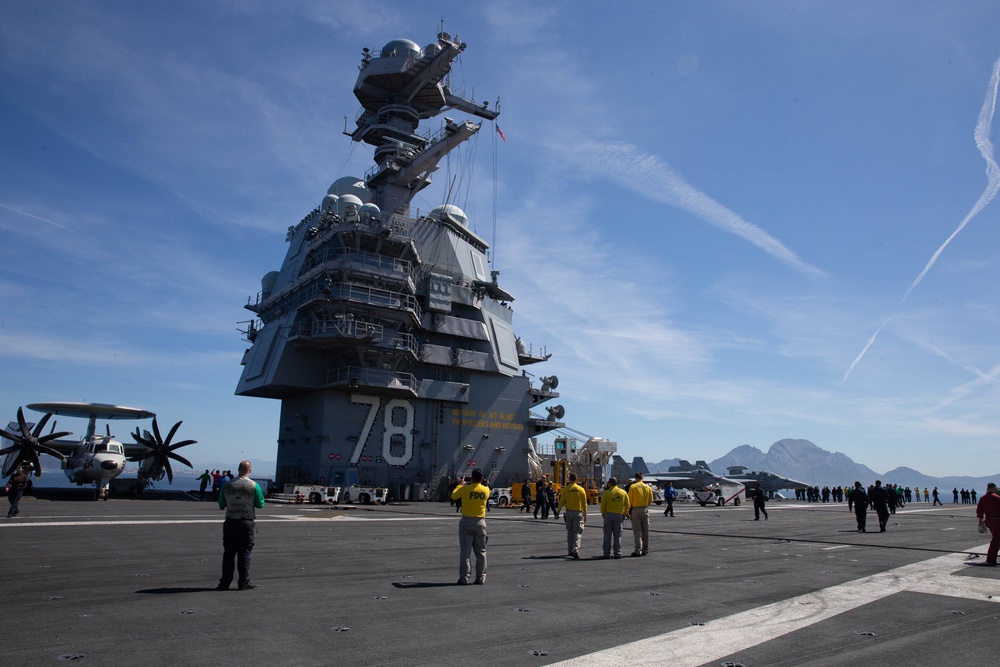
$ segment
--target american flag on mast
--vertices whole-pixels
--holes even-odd
[[[505,143],[506,141],[506,137],[505,135],[499,126],[500,125],[496,125],[496,130],[500,137]]]

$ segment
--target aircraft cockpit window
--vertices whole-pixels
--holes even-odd
[[[119,444],[111,444],[109,447],[109,452],[117,454],[123,454],[123,447]]]

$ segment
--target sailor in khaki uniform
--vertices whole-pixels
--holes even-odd
[[[649,486],[644,483],[642,473],[636,472],[635,481],[629,486],[628,495],[630,506],[629,514],[633,531],[635,548],[631,555],[636,557],[647,555],[649,550],[649,532],[648,505],[653,502],[653,493]]]
[[[624,516],[629,512],[630,507],[627,493],[617,486],[617,480],[614,476],[607,481],[606,489],[601,496],[600,508],[603,519],[604,536],[603,547],[603,558],[610,558],[613,547],[614,558],[619,559],[621,555],[621,535]]]

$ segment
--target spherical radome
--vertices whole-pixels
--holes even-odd
[[[372,193],[365,185],[364,181],[356,177],[349,176],[340,178],[333,182],[329,188],[327,194],[337,195],[338,197],[349,194],[359,198],[363,204],[371,201],[372,197]]]
[[[438,219],[443,220],[449,217],[460,224],[464,227],[468,227],[469,222],[467,217],[463,210],[455,205],[449,204],[445,204],[431,209],[430,216]]]
[[[344,194],[336,201],[336,210],[337,214],[343,216],[347,210],[349,206],[354,206],[356,210],[361,208],[363,202],[357,197],[350,194]]]
[[[381,53],[382,57],[401,57],[409,55],[418,55],[421,53],[420,48],[415,42],[407,39],[394,39],[386,44],[382,49]]]

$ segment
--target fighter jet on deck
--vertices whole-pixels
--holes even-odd
[[[749,487],[759,483],[762,490],[766,492],[775,492],[787,489],[806,489],[813,486],[807,483],[784,477],[770,471],[749,471],[748,466],[728,466],[726,478],[740,482]]]

